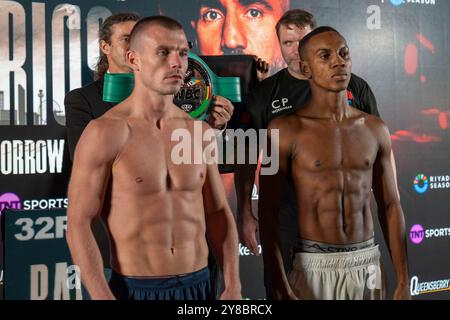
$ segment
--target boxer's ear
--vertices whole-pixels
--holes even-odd
[[[129,64],[132,69],[136,72],[136,71],[140,71],[140,60],[138,56],[134,50],[128,50],[127,55],[128,64]]]
[[[306,78],[311,79],[312,77],[311,70],[307,61],[301,60],[300,63],[300,70],[301,72]]]

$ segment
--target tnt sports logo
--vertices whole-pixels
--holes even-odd
[[[411,242],[417,245],[423,242],[424,239],[450,237],[450,228],[440,228],[428,229],[424,229],[422,225],[418,224],[411,226],[410,234],[410,238]]]
[[[38,199],[26,200],[22,201],[16,194],[12,193],[6,193],[1,195],[0,196],[0,216],[4,209],[31,210],[43,210],[61,208],[67,208],[68,204],[68,198],[44,199]]]
[[[20,199],[16,194],[12,193],[5,193],[1,195],[0,196],[0,216],[4,209],[20,209],[22,208],[22,204]]]
[[[424,228],[419,224],[413,225],[410,231],[410,238],[411,242],[415,244],[419,244],[423,241],[425,237],[425,233]]]
[[[400,6],[406,4],[425,5],[434,5],[436,4],[436,0],[390,0],[389,2],[394,6]],[[383,3],[386,1],[382,0]]]
[[[422,174],[420,174],[416,176],[414,180],[414,188],[417,193],[422,194],[426,192],[428,190],[429,186],[429,182],[428,178],[424,175]]]

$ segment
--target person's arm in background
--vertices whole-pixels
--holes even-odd
[[[255,181],[255,176],[257,168],[257,163],[251,164],[253,159],[249,159],[249,148],[253,148],[257,147],[257,151],[261,149],[257,146],[248,144],[247,139],[245,142],[246,160],[244,164],[235,164],[234,182],[237,199],[237,225],[240,242],[245,246],[255,255],[259,255],[259,248],[257,239],[258,225],[258,221],[252,209],[252,193]],[[263,125],[262,123],[263,112],[263,91],[259,85],[251,93],[246,108],[246,112],[248,112],[250,119],[250,128],[256,130],[260,129]],[[242,150],[242,146],[238,146],[237,150]]]
[[[256,237],[258,230],[258,221],[253,213],[252,206],[252,194],[255,178],[255,173],[257,168],[257,164],[251,164],[248,163],[244,164],[235,164],[235,171],[234,180],[237,199],[237,225],[240,241],[255,255],[259,255],[258,242]],[[248,148],[248,143],[245,147]]]
[[[70,160],[73,161],[76,146],[84,129],[93,118],[88,100],[84,97],[80,89],[77,89],[70,92],[66,95],[64,100],[66,119],[66,124],[67,136]]]

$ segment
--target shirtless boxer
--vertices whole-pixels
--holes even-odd
[[[382,299],[382,283],[380,273],[380,252],[373,239],[374,233],[370,203],[372,187],[378,206],[378,215],[397,276],[397,287],[394,294],[394,299],[410,299],[404,219],[399,199],[391,161],[391,144],[389,132],[383,121],[349,106],[346,89],[351,76],[351,59],[345,39],[335,30],[329,27],[316,28],[300,41],[301,72],[309,79],[312,91],[312,98],[305,106],[288,115],[273,119],[268,130],[279,129],[280,171],[275,176],[261,176],[260,198],[259,202],[260,226],[263,250],[269,261],[269,269],[272,274],[274,298],[282,299]],[[293,270],[286,276],[281,257],[278,229],[278,215],[283,193],[285,178],[292,179],[297,199],[298,225],[299,238],[294,251]]]
[[[210,298],[209,273],[207,267],[208,241],[224,275],[225,288],[221,299],[241,299],[241,291],[238,267],[238,250],[237,233],[233,217],[228,204],[216,164],[208,164],[204,161],[198,164],[175,164],[171,158],[173,146],[179,141],[172,141],[171,136],[175,129],[185,129],[190,133],[194,143],[204,148],[193,148],[201,160],[207,144],[193,134],[195,123],[207,131],[207,124],[194,121],[183,111],[172,103],[173,96],[181,87],[188,64],[188,43],[181,25],[170,17],[155,16],[140,20],[132,30],[128,58],[135,75],[135,89],[129,98],[111,109],[98,119],[91,121],[82,135],[76,149],[68,195],[69,199],[67,239],[74,263],[79,266],[82,280],[92,299],[195,299],[202,300]],[[102,259],[91,230],[92,221],[100,217],[104,220],[111,238],[111,264],[113,272],[109,285],[103,273]]]

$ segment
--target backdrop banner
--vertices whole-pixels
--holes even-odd
[[[67,207],[67,187],[71,166],[68,155],[65,126],[64,96],[69,91],[93,82],[95,66],[99,55],[98,30],[103,20],[111,14],[123,11],[134,11],[142,16],[164,14],[181,21],[193,46],[192,52],[202,56],[242,54],[259,56],[271,64],[271,75],[285,67],[274,26],[285,10],[295,8],[304,9],[314,14],[319,25],[329,25],[341,32],[347,40],[353,62],[353,72],[368,82],[376,97],[381,117],[389,126],[396,160],[399,189],[406,220],[411,290],[414,299],[450,299],[450,293],[450,167],[450,142],[448,118],[450,114],[450,0],[335,0],[200,1],[196,0],[138,1],[84,0],[51,1],[0,1],[0,209],[21,209],[6,216],[16,221],[5,225],[9,235],[27,236],[26,231],[19,231],[32,223],[32,240],[14,240],[16,257],[30,262],[31,269],[15,269],[13,274],[4,274],[3,249],[0,244],[0,289],[10,281],[23,281],[28,298],[67,298],[67,293],[62,285],[63,278],[74,274],[61,271],[71,267],[70,261],[57,259],[48,264],[39,261],[38,253],[52,254],[52,245],[61,242],[61,238],[36,240],[37,236],[61,235],[63,216],[49,214],[55,209]],[[262,257],[253,256],[247,248],[240,244],[241,272],[244,299],[264,299]],[[375,211],[376,240],[380,245],[389,280],[388,298],[392,298],[396,278]],[[222,175],[231,208],[236,212],[236,197],[232,173]],[[48,293],[40,287],[30,287],[35,279],[42,281],[47,275]],[[253,192],[254,212],[257,212],[258,187],[256,182]],[[28,244],[42,243],[42,250],[29,250]],[[21,216],[29,221],[16,225]],[[69,290],[74,299],[79,291]]]

